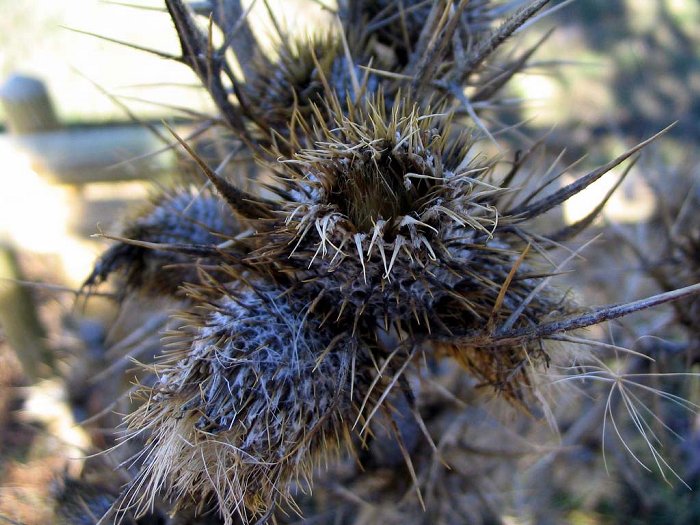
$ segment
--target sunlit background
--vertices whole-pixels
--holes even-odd
[[[19,249],[41,254],[54,254],[60,257],[62,277],[74,287],[82,282],[101,246],[88,235],[113,228],[115,219],[133,201],[143,201],[147,190],[139,180],[156,174],[165,175],[172,166],[172,159],[168,152],[152,157],[148,155],[163,146],[144,129],[123,128],[133,111],[141,121],[154,122],[178,115],[170,106],[205,112],[211,109],[207,96],[196,85],[197,80],[187,68],[171,60],[164,59],[83,33],[91,33],[167,53],[178,54],[178,42],[172,26],[159,1],[138,2],[142,9],[93,0],[72,0],[61,2],[46,0],[4,1],[0,2],[3,16],[0,22],[0,82],[9,83],[14,75],[28,76],[42,81],[46,87],[62,132],[38,139],[0,135],[0,239],[8,240]],[[323,16],[318,5],[299,9],[300,1],[272,1],[276,13],[283,13],[289,25],[307,31]],[[251,19],[263,35],[268,29],[261,1],[253,10]],[[0,105],[0,125],[8,126],[3,109]]]

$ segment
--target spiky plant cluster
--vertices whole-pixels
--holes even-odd
[[[198,264],[206,264],[207,258],[216,253],[216,245],[222,243],[236,235],[239,229],[236,219],[225,210],[225,206],[217,196],[208,191],[199,192],[193,187],[178,187],[155,196],[150,204],[126,223],[121,232],[123,240],[113,245],[102,255],[85,283],[87,287],[97,286],[113,273],[118,273],[121,281],[120,292],[121,296],[134,292],[159,295],[175,295],[182,283],[198,281]]]
[[[364,74],[358,65],[360,61],[349,61],[337,36],[333,34],[310,37],[310,41],[302,43],[295,40],[285,42],[279,49],[279,55],[272,65],[268,59],[260,59],[253,69],[259,73],[242,87],[243,97],[248,107],[252,118],[267,136],[272,130],[283,135],[288,135],[288,128],[295,125],[293,117],[304,120],[311,115],[313,105],[323,105],[323,94],[329,90],[352,99],[356,98],[361,90],[373,92],[377,89],[377,79]],[[365,83],[360,87],[353,84],[353,79],[365,77]]]
[[[549,0],[523,1],[458,0],[390,0],[386,1],[342,0],[335,13],[339,22],[334,31],[304,40],[283,32],[277,24],[278,40],[276,57],[271,59],[258,49],[254,41],[245,42],[246,54],[252,56],[244,66],[245,82],[236,78],[232,66],[225,58],[235,33],[247,34],[244,19],[234,21],[232,14],[241,12],[239,2],[214,2],[209,24],[216,24],[227,37],[220,49],[213,49],[206,31],[197,25],[193,11],[181,1],[165,1],[180,38],[183,56],[174,58],[190,66],[206,87],[219,110],[221,120],[249,146],[264,145],[295,130],[312,105],[325,108],[325,98],[334,94],[346,110],[346,102],[374,94],[380,86],[390,107],[399,89],[410,89],[413,97],[440,98],[458,102],[454,112],[469,115],[482,129],[487,130],[477,115],[482,107],[495,107],[494,99],[511,78],[525,67],[527,61],[543,41],[513,56],[501,54],[502,44],[521,27],[539,13]],[[233,104],[228,94],[232,91],[239,105]],[[327,123],[333,125],[333,114],[326,114]]]
[[[139,388],[140,406],[126,418],[128,437],[147,441],[131,465],[138,471],[120,498],[121,507],[142,515],[163,494],[177,509],[214,507],[227,524],[269,519],[284,502],[294,510],[293,494],[310,486],[314,469],[350,449],[360,458],[380,435],[389,435],[422,502],[423,475],[435,468],[441,424],[426,425],[420,407],[421,382],[429,374],[459,366],[468,384],[486,386],[510,403],[527,409],[543,397],[537,386],[550,361],[568,360],[571,354],[550,345],[557,335],[696,292],[697,286],[644,301],[580,312],[566,293],[553,286],[552,277],[563,269],[552,250],[592,222],[604,203],[575,225],[546,229],[536,221],[637,152],[647,141],[559,190],[549,187],[563,173],[539,171],[518,154],[512,162],[483,153],[483,135],[490,135],[473,104],[490,100],[525,64],[532,48],[511,59],[497,59],[502,43],[537,14],[548,1],[517,2],[415,1],[341,3],[338,31],[325,39],[291,43],[282,37],[277,59],[261,59],[244,81],[235,76],[225,57],[230,38],[217,50],[189,7],[180,0],[165,0],[181,41],[182,61],[198,75],[211,96],[230,135],[267,170],[269,176],[246,192],[234,179],[209,166],[183,138],[174,137],[193,158],[216,191],[199,195],[189,191],[164,198],[126,228],[119,243],[102,257],[88,283],[95,284],[117,269],[125,271],[130,288],[139,291],[156,283],[166,294],[178,289],[188,300],[166,350],[153,367],[154,381]],[[229,35],[235,29],[223,12],[238,2],[221,2],[208,19]],[[245,224],[251,234],[237,235],[237,224]],[[460,485],[465,478],[457,476],[444,487]],[[410,439],[410,428],[419,429],[421,439]]]
[[[525,50],[509,54],[501,53],[502,44],[543,10],[549,0],[523,2],[519,0],[443,0],[439,1],[401,0],[341,0],[339,4],[339,15],[346,33],[360,35],[355,39],[363,44],[364,53],[372,58],[375,67],[366,66],[365,70],[375,72],[382,80],[382,87],[391,106],[396,90],[409,88],[413,96],[420,100],[437,98],[452,101],[455,114],[467,115],[485,134],[491,135],[480,116],[484,108],[497,109],[500,92],[513,76],[525,68],[528,60],[544,40]]]
[[[190,312],[183,329],[174,334],[162,361],[154,368],[157,378],[143,405],[128,418],[132,427],[150,430],[150,438],[141,456],[141,474],[124,495],[125,502],[140,501],[138,507],[151,506],[161,489],[177,502],[174,508],[190,505],[188,495],[199,494],[198,509],[214,498],[227,525],[238,513],[244,521],[271,515],[277,499],[288,498],[290,478],[309,486],[314,466],[321,461],[328,462],[348,440],[350,423],[357,419],[358,397],[372,380],[369,351],[350,336],[337,336],[330,326],[320,326],[319,321],[309,315],[307,304],[263,283],[239,283],[205,297],[193,291],[198,310]]]
[[[436,32],[431,30],[436,18],[446,15],[446,8],[459,13],[453,20],[457,27],[453,30],[458,38],[446,43],[447,46],[470,47],[492,29],[493,22],[501,15],[516,6],[518,2],[496,2],[489,0],[480,0],[467,2],[453,1],[438,4],[430,2],[386,0],[345,0],[340,2],[340,15],[348,27],[363,28],[362,32],[368,39],[384,46],[393,54],[397,65],[405,67],[413,58],[424,31],[434,39]],[[452,53],[464,52],[468,49],[451,49]]]
[[[399,339],[434,340],[437,352],[451,355],[482,379],[513,399],[521,397],[521,387],[528,382],[525,364],[547,359],[537,344],[488,349],[488,342],[496,333],[524,327],[559,310],[567,314],[572,307],[540,284],[545,276],[531,253],[527,243],[539,244],[525,226],[541,205],[537,200],[519,209],[507,201],[513,196],[502,174],[496,173],[496,161],[474,153],[475,143],[469,136],[457,134],[443,114],[422,114],[417,107],[397,103],[388,115],[381,100],[367,99],[365,106],[355,105],[350,116],[341,115],[332,130],[319,121],[313,122],[315,149],[301,149],[293,158],[278,164],[277,172],[284,189],[269,218],[255,222],[259,233],[250,239],[248,262],[260,271],[282,274],[315,293],[318,310],[340,330],[358,334],[370,341],[379,339],[378,331],[392,334]],[[454,342],[460,337],[469,336],[465,344]]]

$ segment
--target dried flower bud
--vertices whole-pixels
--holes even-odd
[[[174,295],[184,283],[195,283],[199,280],[196,261],[216,252],[216,245],[237,233],[237,223],[221,198],[209,191],[200,193],[190,187],[184,187],[156,196],[145,210],[126,223],[121,233],[121,239],[101,256],[84,286],[94,286],[106,280],[110,274],[118,272],[122,281],[121,295],[136,291],[154,295]]]
[[[446,9],[461,9],[458,32],[460,43],[468,46],[489,31],[494,20],[509,7],[489,0],[471,0],[459,8],[460,1],[426,2],[422,0],[340,0],[340,14],[347,28],[354,30],[358,27],[364,27],[368,36],[393,51],[398,65],[406,66],[415,50],[427,22],[434,18],[442,15]]]
[[[368,352],[349,336],[336,336],[328,326],[322,326],[310,315],[306,304],[268,285],[258,284],[254,287],[234,285],[220,298],[196,313],[190,314],[186,327],[176,334],[164,362],[155,366],[158,379],[150,391],[143,389],[148,398],[129,419],[130,434],[137,435],[146,430],[150,433],[139,474],[125,494],[122,503],[128,507],[136,500],[139,511],[147,508],[160,490],[176,500],[176,507],[198,505],[214,500],[226,524],[231,524],[237,514],[243,522],[269,514],[278,502],[289,498],[292,481],[308,485],[314,465],[339,449],[349,435],[348,425],[355,421],[357,412],[353,402],[365,391],[370,378],[365,373]]]
[[[489,384],[514,399],[521,397],[520,387],[528,383],[525,363],[545,363],[546,355],[536,346],[492,349],[488,340],[504,324],[513,329],[537,324],[554,312],[571,311],[561,296],[540,284],[546,276],[535,250],[529,252],[528,243],[538,244],[539,233],[527,233],[527,215],[512,213],[505,197],[511,193],[494,160],[470,153],[476,143],[467,135],[456,135],[442,114],[423,114],[414,106],[398,101],[389,115],[381,99],[370,104],[354,106],[349,116],[339,116],[335,127],[328,129],[318,120],[308,127],[316,130],[315,149],[303,149],[277,169],[287,186],[285,203],[275,219],[261,221],[248,258],[251,264],[275,273],[293,276],[318,295],[322,310],[352,331],[371,334],[378,330],[425,340],[440,338],[440,347]],[[474,335],[467,343],[461,338],[467,334]]]
[[[321,37],[313,37],[308,41],[301,41],[288,37],[278,48],[278,57],[273,65],[264,60],[253,69],[259,73],[242,87],[244,100],[251,113],[252,118],[265,133],[276,132],[286,137],[289,133],[288,128],[297,126],[299,118],[303,121],[310,117],[314,106],[323,107],[325,94],[329,92],[336,93],[343,105],[347,96],[352,100],[357,97],[360,90],[371,93],[377,90],[377,80],[372,76],[367,76],[367,82],[358,88],[365,77],[365,73],[358,65],[363,57],[363,53],[353,58],[355,63],[349,63],[339,39],[336,35],[329,34]]]

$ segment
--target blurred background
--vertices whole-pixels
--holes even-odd
[[[73,326],[76,293],[106,242],[93,234],[116,231],[120,217],[146,199],[154,181],[166,182],[177,166],[174,155],[164,147],[148,129],[166,119],[184,136],[196,129],[188,121],[192,111],[207,113],[212,106],[188,69],[174,61],[109,41],[121,41],[167,54],[177,54],[179,42],[160,1],[129,0],[143,9],[98,0],[0,0],[0,283],[0,522],[50,523],[49,501],[54,479],[62,472],[81,467],[70,459],[80,457],[91,438],[72,424],[76,419],[59,384],[44,381],[42,389],[26,389],[67,365],[52,351],[99,344],[112,314],[108,301],[94,300]],[[696,0],[576,0],[524,32],[512,45],[534,44],[550,28],[556,29],[535,56],[529,69],[516,77],[504,99],[503,124],[525,122],[520,129],[527,138],[545,137],[551,152],[566,165],[587,154],[563,183],[603,163],[676,121],[676,127],[646,151],[609,204],[597,229],[615,227],[597,246],[601,254],[616,248],[620,255],[598,263],[595,251],[584,268],[590,285],[581,291],[593,304],[639,298],[656,289],[648,274],[638,273],[643,264],[621,246],[620,237],[649,236],[642,227],[658,216],[660,207],[676,205],[700,187],[700,3]],[[329,22],[318,4],[301,0],[276,0],[272,9],[302,31],[313,31]],[[564,218],[571,223],[593,209],[614,183],[615,176],[607,176],[567,204]],[[615,513],[585,500],[572,505],[567,519],[574,523],[618,523]],[[684,515],[670,511],[653,523],[696,523],[700,505],[690,493],[682,493],[668,508],[691,509]],[[674,314],[666,313],[640,317],[634,326],[636,337],[653,333]],[[269,31],[263,7],[255,6],[251,19],[260,36]],[[697,226],[699,213],[691,211],[686,220]],[[27,112],[27,100],[36,108]]]

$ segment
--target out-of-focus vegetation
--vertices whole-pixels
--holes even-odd
[[[177,39],[162,3],[157,0],[145,0],[132,3],[148,8],[137,10],[101,0],[71,0],[63,2],[48,0],[0,0],[3,15],[0,21],[0,79],[17,72],[41,78],[48,86],[55,100],[62,121],[66,123],[90,123],[128,119],[124,112],[94,86],[92,81],[115,95],[143,98],[158,104],[129,102],[141,119],[160,118],[173,114],[161,104],[170,104],[195,110],[210,108],[209,101],[202,90],[197,88],[196,79],[187,68],[167,59],[160,60],[149,54],[73,31],[79,30],[168,53],[177,53]],[[284,12],[291,24],[306,26],[312,25],[320,10],[317,5],[300,9],[301,0],[276,0],[271,3],[277,13]],[[251,17],[262,28],[265,18],[262,2],[258,2]]]

